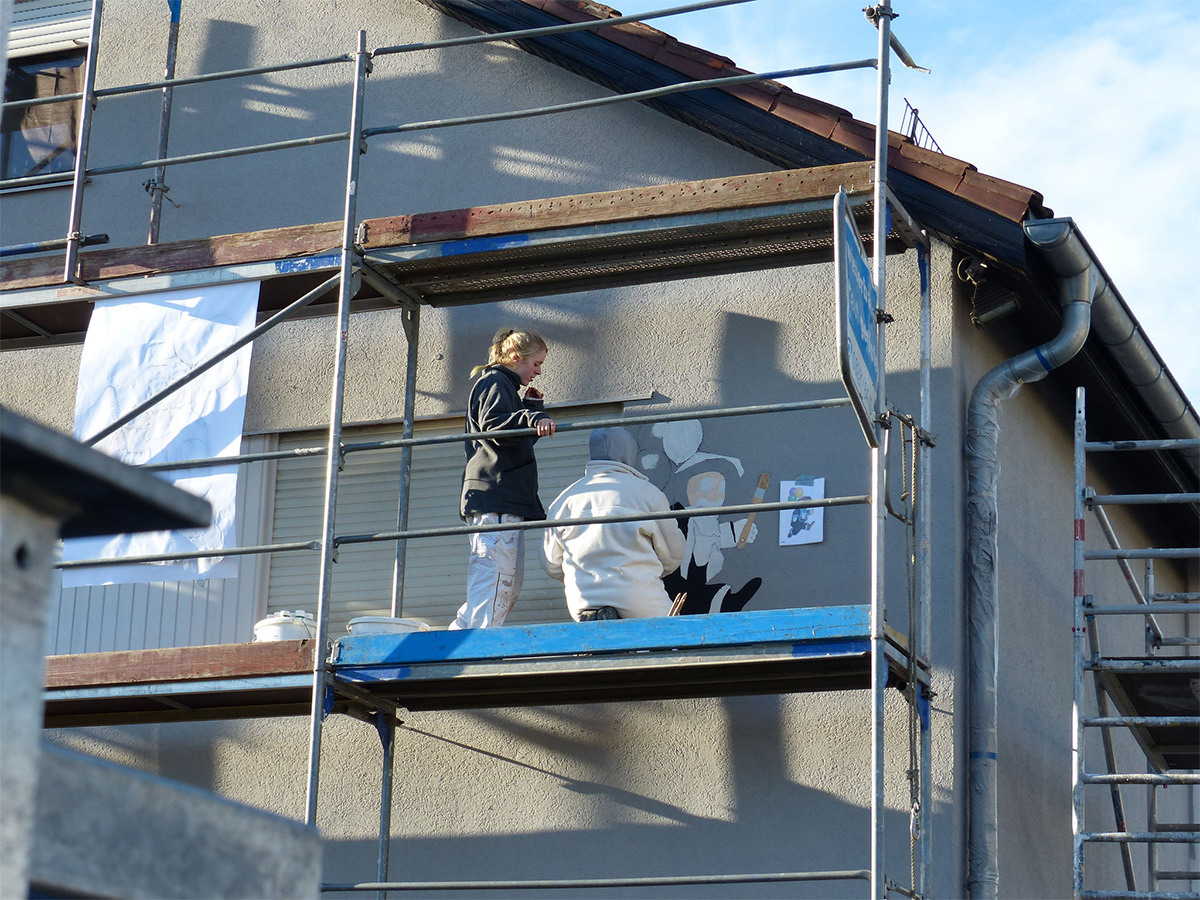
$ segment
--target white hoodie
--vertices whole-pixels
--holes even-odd
[[[569,610],[576,620],[583,610],[606,606],[614,607],[623,618],[666,616],[672,605],[660,578],[678,568],[684,556],[685,539],[674,517],[653,520],[550,527],[545,531],[542,549],[543,566],[550,576],[563,581]],[[670,507],[666,496],[633,467],[610,460],[592,460],[587,464],[584,476],[564,490],[548,508],[547,519],[553,520],[668,511]]]

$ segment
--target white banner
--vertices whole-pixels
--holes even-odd
[[[75,437],[86,440],[253,329],[260,285],[253,282],[179,290],[96,302],[83,348],[76,405]],[[132,465],[237,455],[240,450],[251,350],[247,345],[98,443],[96,448]],[[64,540],[63,561],[168,554],[235,546],[236,465],[161,473],[164,479],[211,502],[214,520],[210,528]],[[195,560],[63,570],[63,586],[153,582],[236,576],[236,559],[211,557]]]

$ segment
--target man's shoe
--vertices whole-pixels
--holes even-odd
[[[579,615],[578,621],[584,622],[621,619],[620,615],[616,609],[610,606],[601,606],[601,607],[585,609]]]

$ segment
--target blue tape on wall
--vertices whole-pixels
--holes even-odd
[[[530,235],[521,235],[509,235],[501,237],[484,237],[474,238],[458,241],[449,241],[441,244],[441,256],[452,256],[501,250],[526,245],[531,242]]]
[[[277,274],[288,274],[318,269],[333,268],[340,266],[340,254],[325,254],[325,255],[279,260],[275,263]]]

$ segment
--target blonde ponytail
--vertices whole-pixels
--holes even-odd
[[[490,365],[505,364],[515,352],[522,360],[539,352],[547,351],[548,347],[544,339],[533,331],[521,331],[509,328],[502,328],[496,332],[489,350],[488,363],[473,367],[469,375],[474,379]]]

